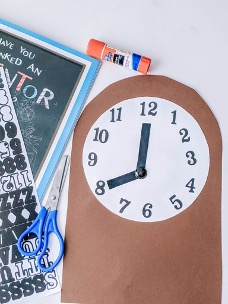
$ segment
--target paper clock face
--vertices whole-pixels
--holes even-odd
[[[210,162],[209,149],[206,139],[198,123],[185,109],[170,101],[155,97],[138,97],[120,102],[102,114],[88,131],[83,150],[83,167],[88,184],[93,194],[102,205],[115,214],[126,219],[141,222],[155,222],[165,220],[177,215],[192,205],[201,192],[207,180]]]

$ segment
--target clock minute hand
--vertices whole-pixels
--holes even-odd
[[[147,123],[142,123],[141,136],[139,149],[138,160],[136,170],[136,174],[137,172],[139,173],[143,171],[144,170],[145,172],[147,156],[149,140],[150,134],[151,124]]]

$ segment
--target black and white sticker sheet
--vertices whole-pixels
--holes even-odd
[[[20,254],[17,248],[17,241],[22,232],[26,230],[31,224],[38,214],[40,208],[32,173],[22,136],[7,83],[3,66],[0,66],[0,303],[22,303],[38,297],[55,293],[60,291],[60,286],[56,271],[42,272],[38,267],[36,261],[36,256],[25,257]],[[32,236],[23,242],[27,251],[34,251],[36,244],[36,237]],[[43,262],[47,267],[52,261],[52,256],[49,249],[43,258]]]

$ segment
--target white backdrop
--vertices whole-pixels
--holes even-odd
[[[113,46],[138,53],[148,57],[152,58],[152,64],[149,74],[165,75],[183,83],[195,89],[209,105],[219,123],[223,139],[223,172],[222,207],[223,275],[223,281],[222,304],[228,303],[228,272],[228,186],[228,128],[228,121],[227,117],[228,103],[227,93],[228,81],[228,0],[143,0],[139,1],[133,0],[116,0],[112,2],[105,0],[51,0],[47,1],[43,0],[36,1],[22,0],[0,0],[0,18],[4,19],[85,53],[89,39],[94,38],[108,43]],[[88,102],[109,84],[123,78],[137,75],[137,73],[105,62],[102,66],[94,86],[88,98]],[[67,182],[59,208],[61,214],[60,223],[60,230],[64,232],[67,203]],[[60,293],[34,301],[32,303],[60,304]],[[68,153],[71,149],[71,141],[66,149]],[[62,264],[58,268],[61,274]]]

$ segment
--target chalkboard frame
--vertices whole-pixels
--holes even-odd
[[[4,20],[0,19],[0,31],[8,33],[37,47],[42,48],[55,55],[57,54],[60,57],[65,58],[83,65],[81,73],[72,90],[71,95],[60,124],[58,126],[53,137],[52,143],[46,152],[39,168],[38,172],[34,177],[37,189],[38,197],[40,201],[42,200],[46,190],[53,175],[60,159],[65,149],[74,128],[82,110],[89,92],[99,70],[100,65],[99,61],[80,52],[40,35]],[[2,62],[3,66],[4,62]]]

